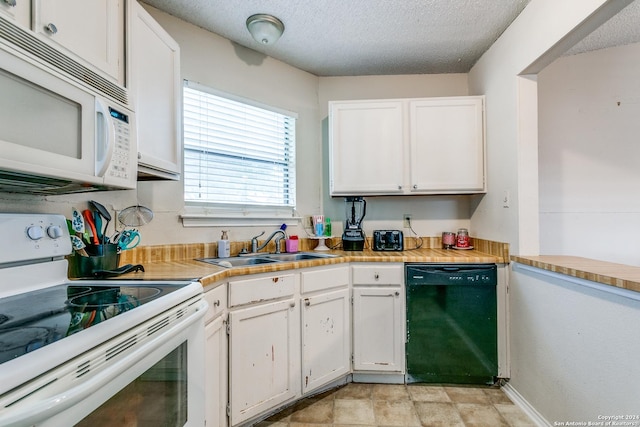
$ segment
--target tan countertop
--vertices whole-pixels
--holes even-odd
[[[510,259],[515,262],[534,267],[558,273],[599,283],[635,291],[640,292],[640,267],[625,265],[573,256],[561,256],[545,255],[543,256],[511,256]]]
[[[396,252],[379,252],[370,250],[358,251],[337,251],[321,252],[336,255],[336,257],[290,262],[282,262],[230,268],[221,267],[195,260],[199,258],[215,257],[215,247],[210,244],[194,244],[174,245],[140,248],[140,250],[127,251],[122,254],[119,264],[142,264],[146,271],[131,273],[118,277],[124,279],[157,280],[199,279],[206,286],[230,277],[287,270],[295,268],[305,268],[349,262],[401,262],[470,263],[508,263],[508,245],[494,242],[483,243],[478,240],[477,245],[481,248],[470,250],[447,250],[436,248],[425,248]]]

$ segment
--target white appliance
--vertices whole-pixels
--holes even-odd
[[[65,218],[59,215],[33,214],[0,214],[0,237],[7,243],[0,248],[0,356],[0,426],[104,426],[125,425],[204,426],[204,315],[207,309],[200,282],[185,280],[169,282],[120,280],[106,281],[67,280],[67,262],[63,256],[71,251]]]
[[[28,193],[55,194],[108,189],[135,189],[137,177],[136,115],[129,108],[127,90],[63,54],[31,33],[0,17],[0,124],[0,191]]]

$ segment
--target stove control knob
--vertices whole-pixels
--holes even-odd
[[[52,225],[47,228],[47,234],[50,238],[55,239],[62,237],[63,233],[61,227],[56,225]]]
[[[27,228],[27,236],[32,240],[36,240],[36,241],[41,239],[45,236],[44,235],[43,229],[39,226],[31,226]]]

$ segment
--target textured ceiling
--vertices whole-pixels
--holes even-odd
[[[152,6],[237,43],[319,76],[461,73],[466,73],[527,5],[530,0],[276,0],[269,1],[260,0],[141,0]],[[593,40],[585,39],[569,53],[578,53],[599,48],[640,41],[638,22],[640,0],[636,1],[610,22],[610,28],[592,33]],[[284,34],[276,44],[269,46],[262,45],[253,40],[245,26],[246,18],[255,13],[267,13],[278,17],[285,25]],[[619,17],[628,9],[632,9],[631,17]],[[624,31],[617,29],[622,24]]]

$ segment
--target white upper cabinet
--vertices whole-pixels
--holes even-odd
[[[125,25],[124,0],[36,0],[34,3],[33,30],[38,34],[104,72],[106,77],[110,77],[113,81],[124,85],[125,81]]]
[[[483,101],[482,97],[463,97],[461,98],[439,98],[409,102],[410,114],[410,170],[411,182],[410,191],[419,193],[444,190],[448,192],[485,192],[484,177],[484,148]]]
[[[29,29],[31,25],[31,0],[0,0],[0,16],[11,19],[17,24],[25,28]]]
[[[134,99],[137,118],[139,176],[146,178],[179,179],[181,170],[181,152],[182,148],[181,127],[181,114],[182,90],[180,72],[180,53],[179,46],[161,26],[135,1],[130,1],[129,52],[130,76],[130,89]]]
[[[331,195],[401,194],[403,190],[404,133],[403,112],[403,103],[399,101],[343,101],[345,102],[329,102],[329,116],[330,178]]]
[[[335,101],[329,103],[330,189],[332,196],[355,195],[409,195],[432,194],[460,194],[485,192],[485,153],[483,96],[384,100]]]

